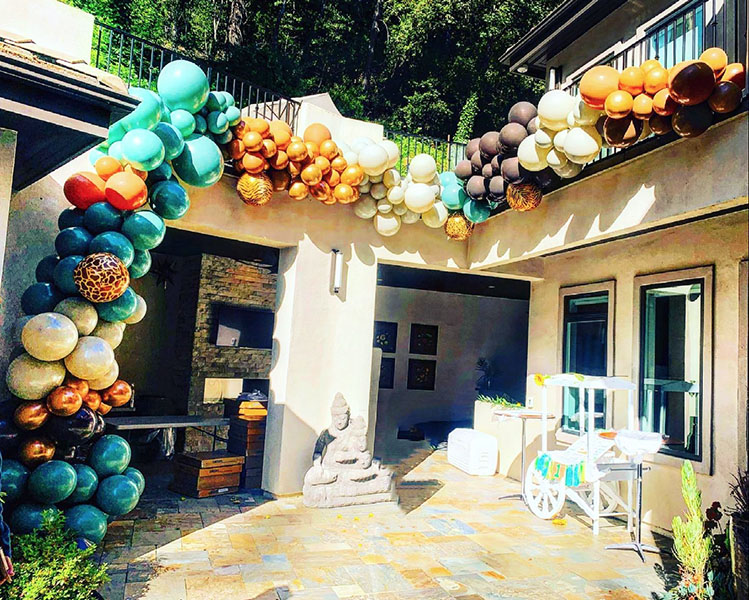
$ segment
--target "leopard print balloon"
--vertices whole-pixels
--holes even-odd
[[[116,255],[101,252],[86,256],[74,269],[73,278],[79,293],[87,300],[94,303],[99,303],[112,301],[120,297],[128,287],[130,279],[128,270],[120,259]]]

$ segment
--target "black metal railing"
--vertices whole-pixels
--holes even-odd
[[[181,52],[158,45],[96,20],[92,45],[91,64],[96,68],[116,75],[122,79],[128,87],[142,87],[156,91],[156,82],[161,69],[170,62],[179,59],[190,60],[200,65],[207,74],[211,89],[215,91],[229,91],[234,97],[237,105],[245,116],[283,120],[293,128],[296,124],[300,103],[284,95],[254,84],[247,80],[224,71],[209,61],[189,56]]]
[[[384,134],[385,138],[393,141],[399,147],[400,157],[396,167],[403,176],[407,173],[410,160],[418,154],[428,154],[434,158],[437,166],[438,172],[442,172],[454,169],[456,163],[464,158],[466,143],[436,138],[385,129]]]

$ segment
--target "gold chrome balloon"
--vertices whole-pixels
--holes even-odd
[[[51,415],[44,401],[32,401],[20,404],[16,409],[13,416],[14,421],[18,427],[27,431],[31,431],[39,428],[44,425]]]

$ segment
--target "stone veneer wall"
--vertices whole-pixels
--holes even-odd
[[[215,346],[212,340],[216,326],[216,304],[274,310],[276,301],[277,275],[268,269],[228,258],[204,254],[185,261],[181,275],[174,364],[176,378],[183,383],[178,393],[185,401],[182,408],[189,415],[223,416],[224,403],[204,403],[205,378],[269,378],[272,350]],[[187,429],[185,441],[185,451],[211,450],[212,438],[197,431]],[[218,430],[219,435],[226,437],[227,431]],[[224,448],[224,444],[220,443],[215,447]]]

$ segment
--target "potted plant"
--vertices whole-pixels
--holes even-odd
[[[749,470],[745,470],[734,477],[735,481],[731,488],[731,495],[735,504],[734,508],[729,512],[730,517],[729,526],[729,542],[731,553],[731,560],[735,593],[737,598],[749,598]]]

